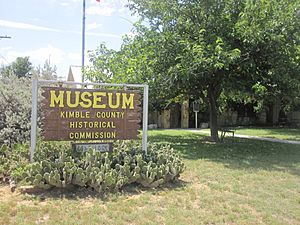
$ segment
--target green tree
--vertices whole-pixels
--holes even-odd
[[[57,69],[55,65],[53,66],[51,65],[49,60],[46,60],[43,66],[44,67],[38,66],[34,71],[39,78],[47,80],[56,80],[57,78]]]
[[[108,50],[102,45],[91,58],[97,69],[90,74],[90,78],[104,78],[114,82],[123,81],[149,82],[155,98],[167,100],[175,98],[180,95],[199,96],[208,103],[210,114],[211,139],[218,142],[218,127],[217,120],[220,101],[229,98],[252,101],[258,96],[266,98],[266,94],[285,93],[289,96],[296,93],[289,90],[299,86],[299,5],[297,0],[288,1],[270,0],[259,1],[229,0],[202,0],[194,1],[186,0],[182,1],[168,0],[156,1],[130,0],[129,8],[139,14],[149,22],[149,28],[138,26],[135,37],[125,38],[120,51]]]
[[[161,91],[166,97],[173,98],[180,95],[188,95],[201,96],[209,101],[210,111],[211,132],[213,140],[218,141],[217,124],[217,100],[221,93],[222,89],[222,83],[229,74],[229,68],[239,57],[240,51],[225,42],[231,41],[229,37],[221,37],[228,34],[229,26],[224,22],[220,12],[231,9],[231,5],[225,4],[218,7],[217,3],[211,5],[209,4],[194,4],[181,4],[174,1],[137,1],[131,7],[149,19],[151,27],[148,32],[145,28],[136,38],[134,42],[141,49],[146,50],[144,56],[148,61],[152,58],[151,63],[145,63],[146,68],[152,68],[152,75],[150,80],[154,80],[156,85],[161,86],[163,85],[167,91]],[[220,32],[220,35],[211,31],[210,27],[216,28],[216,32]],[[217,27],[214,20],[221,17]],[[198,22],[206,19],[206,24],[202,25]],[[218,28],[222,26],[221,21],[225,23],[222,29]],[[199,13],[199,18],[193,18]],[[151,51],[147,50],[151,47]]]
[[[221,94],[229,97],[237,93],[253,93],[253,87],[263,85],[269,93],[284,92],[291,89],[299,84],[299,18],[300,6],[297,0],[292,1],[266,0],[262,1],[220,0],[178,1],[172,0],[154,1],[130,0],[130,8],[148,20],[152,29],[156,29],[158,33],[163,33],[168,41],[164,45],[160,46],[161,52],[167,51],[166,57],[173,55],[174,64],[168,64],[166,70],[171,78],[169,85],[176,86],[192,95],[198,95],[209,102],[211,136],[214,141],[218,141],[217,126],[218,102]]]
[[[240,65],[243,71],[252,75],[253,89],[255,98],[259,98],[263,103],[271,105],[277,102],[284,104],[285,109],[289,109],[295,98],[299,99],[300,83],[300,68],[299,64],[300,58],[300,6],[299,1],[283,1],[269,0],[263,1],[249,2],[241,14],[238,22],[236,25],[237,35],[242,42],[241,50],[247,54],[244,63]],[[278,117],[274,122],[278,121]]]
[[[30,78],[24,77],[19,78],[13,74],[11,75],[5,76],[0,79],[0,142],[0,146],[3,144],[12,145],[19,142],[25,142],[29,140],[30,132],[31,105],[31,82]]]
[[[26,77],[30,75],[30,71],[31,73],[33,68],[32,65],[33,64],[29,61],[29,57],[27,56],[25,57],[17,57],[15,61],[11,63],[11,65],[4,67],[1,72],[2,76],[16,75],[18,78],[22,77]]]
[[[102,43],[96,50],[90,53],[90,60],[94,65],[86,70],[85,69],[86,77],[90,80],[96,82],[121,83],[146,83],[150,86],[149,101],[151,109],[160,109],[164,108],[171,97],[169,89],[165,84],[166,84],[163,67],[157,59],[159,52],[157,50],[157,46],[161,40],[156,32],[149,29],[137,23],[134,32],[133,30],[134,35],[128,35],[123,38],[123,43],[119,51],[109,49]]]

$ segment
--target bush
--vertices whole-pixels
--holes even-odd
[[[36,162],[27,166],[23,174],[23,178],[28,182],[39,188],[48,188],[53,187],[66,188],[71,186],[90,187],[99,192],[118,190],[124,186],[133,183],[140,184],[145,187],[156,187],[160,185],[177,179],[184,169],[184,165],[182,161],[169,146],[150,145],[148,149],[148,154],[146,155],[141,151],[141,146],[133,142],[119,142],[115,144],[113,153],[101,153],[91,148],[86,152],[82,153],[73,151],[68,145],[59,143],[52,144],[46,143],[41,143],[35,155]]]
[[[12,145],[14,146],[9,147],[6,145],[2,145],[0,148],[0,179],[5,180],[10,180],[8,179],[12,178],[15,180],[21,180],[23,175],[23,172],[26,166],[28,165],[29,161],[29,149],[28,145],[16,144]]]
[[[15,143],[27,141],[29,140],[30,127],[31,107],[31,83],[30,79],[26,78],[19,78],[15,75],[11,75],[7,77],[2,77],[0,80],[0,127],[0,145],[5,144],[11,146]]]

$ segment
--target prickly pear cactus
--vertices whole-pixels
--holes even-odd
[[[86,186],[87,182],[89,181],[89,177],[87,173],[81,168],[77,168],[76,172],[75,170],[75,175],[72,180],[72,183],[76,185],[81,186],[81,187]]]
[[[43,177],[49,185],[56,187],[62,188],[63,186],[61,176],[58,170],[56,168],[55,170],[50,172],[51,173],[45,173]]]
[[[42,144],[35,157],[36,162],[29,165],[26,169],[25,177],[27,181],[38,187],[44,188],[55,187],[64,188],[71,186],[90,187],[99,192],[116,191],[127,185],[136,183],[146,187],[154,188],[178,178],[185,168],[183,163],[179,156],[169,146],[149,145],[148,151],[147,155],[142,152],[141,146],[133,142],[122,141],[124,142],[117,142],[112,153],[101,153],[93,149],[90,149],[83,153],[72,152],[69,146],[54,144],[50,150],[51,144]]]

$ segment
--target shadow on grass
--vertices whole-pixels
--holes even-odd
[[[262,136],[265,137],[270,137],[275,138],[279,136],[285,136],[285,138],[283,139],[290,140],[295,140],[300,141],[300,129],[292,128],[283,128],[265,127],[264,129],[263,127],[263,132]],[[242,132],[245,128],[247,130],[248,129],[253,130],[251,134],[248,135],[255,135],[255,133],[256,129],[258,133],[260,133],[262,129],[261,127],[248,127],[246,128],[240,127],[242,128],[237,128],[237,130],[241,130]]]
[[[208,160],[222,164],[229,168],[245,170],[260,170],[288,172],[294,175],[300,176],[300,150],[299,145],[284,144],[236,138],[233,140],[227,137],[223,143],[214,144],[209,142],[209,138],[203,134],[184,131],[156,131],[150,132],[149,141],[159,143],[170,144],[186,161],[195,161],[201,159]],[[41,190],[36,189],[27,194],[30,199],[37,199],[41,201],[48,199],[60,200],[58,199],[82,200],[92,198],[99,199],[104,202],[114,201],[121,197],[129,197],[139,195],[145,192],[156,194],[162,191],[169,190],[180,191],[190,183],[180,180],[173,183],[170,183],[156,189],[150,189],[135,185],[131,185],[124,187],[122,191],[113,193],[100,194],[88,188],[61,189]]]
[[[52,200],[60,200],[64,199],[73,200],[96,199],[98,199],[104,202],[110,202],[115,200],[119,197],[130,197],[134,196],[139,195],[144,192],[149,192],[153,194],[156,194],[162,191],[171,190],[181,190],[188,185],[188,182],[179,179],[172,182],[163,185],[157,188],[146,188],[139,185],[133,184],[125,186],[122,190],[113,192],[101,193],[96,192],[91,188],[78,187],[68,188],[52,188],[47,190],[31,187],[19,191],[23,194],[30,200],[34,199],[39,201]]]
[[[169,131],[163,131],[161,132],[155,132],[150,136],[149,141],[160,143],[170,144],[184,159],[191,160],[206,159],[224,164],[227,167],[235,169],[258,169],[282,171],[287,171],[295,175],[300,175],[300,149],[299,145],[275,143],[264,141],[251,140],[235,138],[234,140],[231,138],[225,138],[224,143],[210,143],[207,136],[199,133],[183,132],[175,135]]]

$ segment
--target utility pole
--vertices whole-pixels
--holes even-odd
[[[82,71],[82,82],[84,82],[84,73],[83,69],[84,71],[85,61],[84,63],[85,59],[84,61],[85,53],[85,18],[86,20],[85,13],[85,0],[83,0],[83,10],[82,25],[82,65],[81,63]]]
[[[4,36],[0,35],[0,40],[3,39],[11,39],[11,37],[6,35]]]

